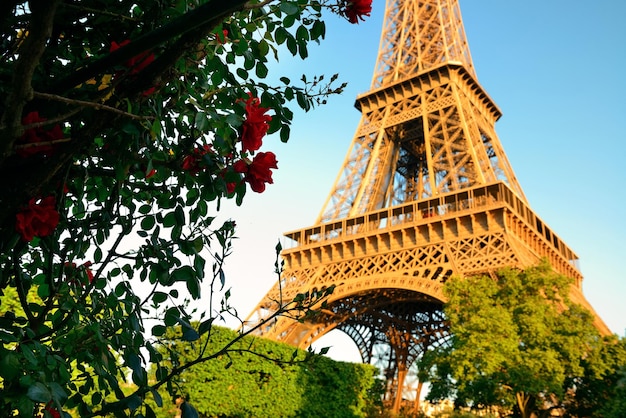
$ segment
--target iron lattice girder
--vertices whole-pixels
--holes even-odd
[[[330,305],[320,317],[321,321],[334,324],[348,335],[355,341],[364,361],[370,363],[373,355],[373,345],[378,344],[388,345],[394,352],[396,359],[402,359],[402,362],[409,365],[430,346],[436,345],[447,338],[448,332],[440,301],[425,296],[418,293],[396,289],[379,289],[361,293],[340,300]]]
[[[474,70],[457,0],[416,0],[412,1],[394,0],[387,0],[379,50],[371,87],[374,89],[427,71],[445,62],[457,62],[462,64],[473,74]]]
[[[448,63],[432,69],[428,72],[373,91],[358,98],[356,105],[362,113],[362,119],[340,173],[316,223],[326,222],[383,208],[483,184],[504,181],[523,199],[526,199],[495,133],[494,124],[501,114],[498,108],[462,65]]]
[[[576,300],[591,309],[580,293],[582,277],[576,266],[577,256],[530,209],[506,184],[502,182],[446,195],[426,201],[417,202],[288,233],[296,246],[282,250],[285,266],[281,281],[266,296],[250,319],[252,325],[262,321],[278,309],[277,300],[291,300],[299,293],[322,290],[332,285],[337,286],[329,303],[376,289],[403,289],[444,301],[442,290],[444,281],[453,274],[463,277],[478,274],[488,274],[504,267],[523,267],[534,264],[546,257],[556,271],[574,279]],[[274,327],[267,327],[261,334],[301,346],[307,346],[337,324],[303,324],[287,319],[279,319]],[[605,326],[598,320],[599,329]]]

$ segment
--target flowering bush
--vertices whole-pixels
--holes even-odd
[[[284,45],[290,54],[306,58],[308,42],[322,40],[325,30],[321,12],[325,9],[348,16],[348,3],[232,0],[150,1],[86,0],[78,2],[16,0],[2,6],[0,82],[0,171],[3,175],[0,215],[0,416],[68,416],[69,409],[80,416],[155,416],[144,400],[151,396],[158,405],[164,404],[156,390],[165,385],[172,394],[178,390],[176,378],[193,364],[227,353],[229,346],[176,366],[164,364],[162,355],[154,348],[166,331],[177,327],[187,341],[210,335],[213,323],[237,312],[230,306],[223,266],[236,231],[234,221],[215,221],[220,199],[232,198],[241,205],[248,188],[262,193],[277,168],[276,154],[260,148],[274,136],[287,142],[293,112],[287,107],[292,101],[307,111],[344,87],[303,81],[299,86],[282,76],[280,86],[267,85],[268,62]],[[278,313],[307,310],[311,305],[284,305]],[[190,301],[201,299],[206,312],[190,311]],[[129,378],[133,387],[123,386]]]

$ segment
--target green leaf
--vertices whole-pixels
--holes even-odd
[[[187,205],[190,206],[194,203],[196,202],[200,195],[198,189],[196,188],[192,188],[190,189],[189,189],[186,196],[187,200]]]
[[[237,68],[236,72],[239,77],[245,80],[249,79],[248,78],[248,73],[245,69],[241,68]]]
[[[163,226],[168,228],[174,226],[176,223],[176,216],[175,212],[171,211],[173,212],[168,212],[164,217],[162,222]]]
[[[152,335],[156,337],[159,337],[164,335],[167,329],[165,326],[161,325],[156,325],[152,327]]]
[[[103,254],[101,249],[100,247],[96,247],[96,248],[94,251],[93,259],[95,263],[98,263],[102,261]]]
[[[288,49],[293,56],[295,56],[298,52],[298,48],[297,43],[294,37],[290,34],[288,35],[286,44]]]
[[[185,215],[182,207],[181,206],[177,206],[174,213],[175,213],[175,218],[177,225],[184,225],[185,223]]]
[[[302,91],[297,91],[296,96],[298,105],[304,110],[306,111],[310,110],[310,104],[307,100],[306,97]]]
[[[1,355],[0,362],[0,376],[7,380],[12,380],[20,374],[22,369],[19,357],[14,353],[4,349],[0,345],[0,351]]]
[[[210,126],[210,124],[209,119],[205,113],[198,113],[195,115],[194,124],[195,128],[202,132],[204,132],[208,130]]]
[[[263,78],[267,77],[268,73],[268,69],[267,66],[263,63],[259,62],[256,67],[256,73],[257,77],[262,78]]]
[[[199,299],[200,297],[200,289],[199,284],[200,286],[199,280],[194,276],[186,281],[186,285],[189,292],[191,296],[195,299]]]
[[[36,383],[28,388],[27,394],[28,398],[36,402],[46,403],[52,400],[52,395],[49,389],[44,384],[40,382],[36,382]]]
[[[151,389],[151,392],[154,398],[155,402],[158,407],[162,407],[163,405],[163,401],[161,396],[157,390]]]
[[[178,282],[186,282],[191,279],[195,278],[196,274],[192,267],[188,266],[183,266],[174,270],[171,274],[173,281]]]
[[[199,340],[200,336],[194,329],[187,325],[183,324],[182,325],[182,331],[183,329],[182,340],[185,341],[190,341],[188,342]]]
[[[303,41],[299,40],[298,43],[298,52],[300,56],[303,60],[307,58],[308,56],[308,50],[306,41]]]
[[[152,297],[152,302],[157,305],[167,300],[168,296],[166,293],[160,292],[155,292]]]
[[[305,42],[309,40],[309,33],[306,27],[302,25],[301,24],[296,31],[296,39],[300,42],[305,41]]]
[[[251,70],[254,66],[256,61],[256,57],[249,51],[245,51],[244,54],[244,61],[243,68],[247,71]]]
[[[280,133],[280,138],[283,143],[287,143],[290,136],[290,126],[288,125],[282,125]]]
[[[283,20],[283,26],[286,28],[290,28],[294,24],[296,20],[296,16],[294,15],[287,15]]]
[[[221,285],[221,289],[220,290],[224,288],[226,281],[225,273],[224,273],[223,269],[220,269],[219,272],[219,277]]]
[[[204,244],[203,238],[201,237],[196,237],[192,242],[195,251],[199,253],[203,248]]]
[[[127,288],[125,283],[123,282],[122,282],[115,286],[114,294],[119,298],[120,297],[126,292]]]
[[[198,329],[199,334],[202,335],[207,332],[212,328],[212,324],[214,320],[214,318],[209,318],[201,323]]]
[[[147,216],[143,218],[140,224],[140,225],[143,230],[150,230],[154,227],[155,223],[155,217],[151,215],[147,215]]]
[[[317,20],[313,23],[313,25],[310,31],[311,40],[316,40],[320,38],[324,39],[325,35],[325,24],[323,21]]]
[[[49,387],[51,391],[53,400],[57,402],[62,403],[66,400],[68,396],[65,390],[61,387],[59,383],[52,381],[54,382],[49,382]]]
[[[156,371],[155,376],[158,380],[163,380],[167,377],[168,373],[168,372],[167,368],[160,366],[158,366]]]
[[[178,241],[180,238],[182,234],[182,224],[177,224],[173,227],[172,231],[171,236],[172,241]]]
[[[93,405],[97,405],[101,403],[103,398],[102,399],[102,394],[99,392],[94,392],[91,397],[91,404]]]
[[[260,57],[262,57],[266,56],[269,52],[269,46],[268,42],[263,39],[263,40],[260,41],[258,45],[258,52]]]
[[[148,418],[156,418],[156,415],[152,408],[147,404],[145,406],[145,417]],[[155,392],[159,397],[159,401],[157,402],[157,406],[161,407],[162,405],[162,400],[156,391],[152,391],[153,395],[154,395]]]
[[[140,214],[145,214],[149,213],[152,209],[152,206],[147,204],[143,204],[145,205],[141,205],[138,210]]]
[[[50,293],[48,284],[44,284],[46,283],[42,284],[37,288],[37,293],[40,298],[44,300],[48,297]]]
[[[280,3],[280,10],[284,13],[288,15],[297,15],[300,9],[297,3],[291,2],[286,2],[284,1]]]
[[[133,394],[126,399],[124,403],[125,403],[126,407],[132,411],[133,411],[140,407],[143,403],[141,399],[138,395],[134,394]]]
[[[152,124],[151,127],[150,131],[153,138],[160,138],[161,136],[161,123],[159,119],[155,119]]]
[[[284,43],[290,35],[289,32],[283,27],[281,26],[276,29],[275,34],[275,39],[277,44],[280,45]]]
[[[203,259],[200,255],[196,255],[194,258],[194,268],[196,273],[196,277],[200,280],[204,278],[204,271],[206,262],[204,258]]]

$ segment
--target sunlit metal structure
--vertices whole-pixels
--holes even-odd
[[[442,286],[448,277],[489,274],[505,266],[524,268],[546,258],[556,271],[575,279],[571,297],[595,313],[582,294],[582,276],[577,265],[578,257],[530,208],[495,132],[495,122],[501,117],[501,111],[477,82],[457,0],[387,0],[379,52],[370,91],[356,98],[356,108],[363,114],[337,180],[314,225],[284,234],[292,245],[282,251],[285,268],[280,282],[264,297],[247,320],[249,325],[257,324],[277,310],[277,300],[290,301],[299,293],[317,291],[336,285],[327,307],[316,319],[302,322],[281,318],[262,327],[259,334],[304,348],[334,328],[345,332],[356,343],[364,362],[379,364],[387,381],[387,399],[397,411],[403,400],[416,398],[416,394],[407,393],[407,374],[411,365],[427,348],[446,343],[449,336],[442,308]],[[604,334],[610,331],[596,314],[596,325]]]

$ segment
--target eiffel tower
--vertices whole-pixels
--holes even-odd
[[[397,412],[403,399],[420,399],[406,377],[410,367],[428,348],[447,343],[449,336],[443,311],[443,284],[452,275],[463,276],[490,274],[505,266],[524,268],[547,258],[554,270],[574,279],[571,297],[594,313],[596,326],[604,335],[611,332],[584,298],[577,255],[532,211],[502,148],[494,127],[502,112],[477,82],[457,0],[387,0],[379,52],[370,91],[357,97],[355,107],[363,114],[337,179],[314,225],[284,234],[292,246],[283,249],[284,270],[280,280],[259,303],[248,319],[248,325],[258,324],[278,309],[278,300],[290,301],[299,293],[320,291],[336,285],[327,307],[315,318],[302,322],[282,317],[272,323],[264,324],[257,334],[304,348],[333,329],[343,330],[356,344],[364,362],[378,364],[387,382],[387,400]]]

